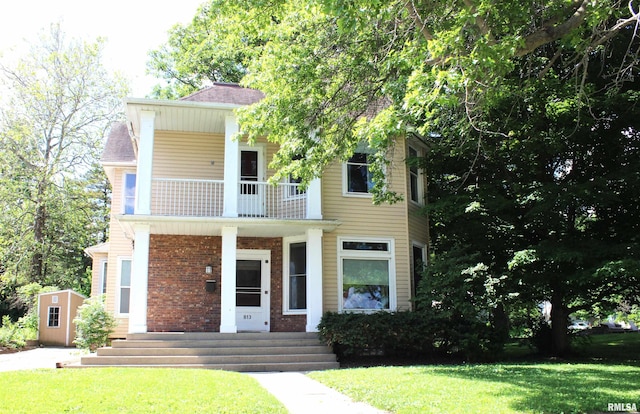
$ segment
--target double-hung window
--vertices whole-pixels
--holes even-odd
[[[284,283],[284,314],[302,314],[306,313],[307,303],[306,305],[307,267],[306,257],[307,251],[306,246],[306,242],[302,240],[285,240],[284,247],[285,278]]]
[[[125,315],[129,313],[130,300],[131,280],[131,266],[132,262],[131,259],[120,259],[120,269],[118,293],[119,298],[118,303],[118,314]]]
[[[371,151],[366,145],[359,145],[354,153],[343,166],[343,192],[347,195],[368,195],[371,191],[373,187],[373,177],[370,166],[372,159]]]
[[[339,264],[339,277],[342,295],[341,309],[346,311],[355,310],[365,311],[386,310],[394,310],[396,306],[395,299],[395,277],[394,244],[392,239],[376,239],[338,238]]]
[[[421,171],[416,163],[421,154],[418,150],[410,146],[409,145],[408,151],[409,173],[409,191],[410,200],[419,204],[423,204],[424,200],[424,180]]]
[[[136,182],[136,174],[132,173],[125,173],[124,178],[123,202],[124,206],[124,214],[135,214],[135,204]]]

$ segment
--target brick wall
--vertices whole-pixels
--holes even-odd
[[[149,332],[165,332],[169,331],[188,332],[214,332],[220,329],[221,237],[158,235],[151,235],[149,257],[148,306],[147,323]],[[237,249],[259,249],[271,251],[271,332],[305,331],[306,315],[282,315],[282,238],[256,238],[238,237]],[[205,292],[205,283],[207,279],[215,279],[217,283],[216,291],[212,293]],[[213,275],[207,275],[204,268],[209,264],[213,266]]]

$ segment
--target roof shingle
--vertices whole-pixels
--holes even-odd
[[[204,89],[182,98],[180,100],[199,102],[210,102],[241,105],[249,105],[257,102],[264,98],[264,94],[260,91],[242,87],[237,84],[225,83],[214,83],[213,85]]]

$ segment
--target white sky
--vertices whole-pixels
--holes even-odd
[[[177,23],[189,23],[197,11],[198,6],[207,0],[101,0],[0,0],[0,59],[10,58],[20,51],[20,45],[24,45],[25,41],[35,42],[41,29],[47,29],[51,23],[61,21],[63,30],[67,37],[74,37],[92,41],[101,36],[107,39],[104,52],[103,63],[109,70],[122,72],[130,81],[131,89],[130,95],[134,97],[145,97],[158,81],[145,75],[148,51],[155,49],[166,42],[168,30]]]

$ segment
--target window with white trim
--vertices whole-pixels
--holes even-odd
[[[372,239],[338,238],[339,266],[339,279],[342,294],[341,309],[347,311],[361,311],[394,310],[396,306],[395,295],[395,275],[394,244],[392,239]]]
[[[372,160],[372,150],[365,144],[360,144],[353,154],[343,166],[343,194],[347,195],[364,196],[370,196],[370,193],[373,188],[373,175],[370,167]]]
[[[130,300],[131,278],[131,269],[132,263],[131,259],[120,259],[119,274],[118,301],[118,314],[125,315],[129,313]]]
[[[47,326],[50,327],[59,327],[60,325],[60,307],[58,306],[51,306],[49,307],[48,308],[48,321]]]
[[[303,238],[297,238],[293,239],[285,239],[284,244],[284,261],[285,265],[284,272],[284,292],[283,296],[284,300],[284,309],[283,310],[285,314],[305,314],[307,306],[306,302],[307,270],[306,253],[307,255],[306,242]]]
[[[412,242],[412,284],[413,296],[415,297],[418,288],[424,271],[424,267],[426,264],[426,249],[425,245],[417,242]]]
[[[98,294],[101,295],[106,294],[107,278],[107,260],[102,260],[100,264],[100,281]]]
[[[124,214],[135,214],[135,204],[136,182],[136,173],[124,173],[123,199],[123,208]]]
[[[424,204],[424,180],[421,172],[415,160],[421,156],[421,152],[409,145],[408,151],[409,169],[409,197],[411,201],[420,204]]]

